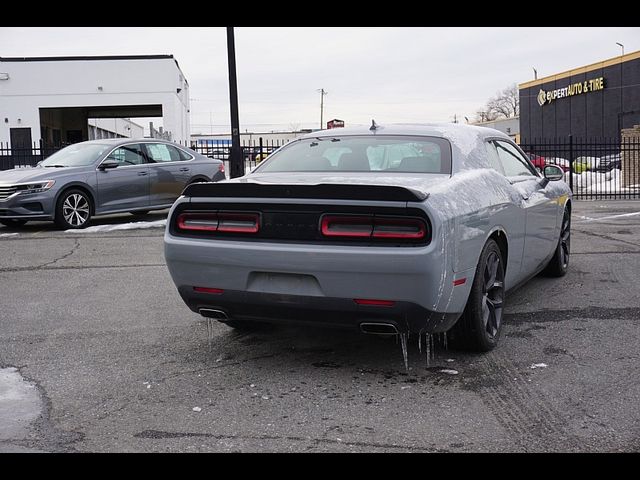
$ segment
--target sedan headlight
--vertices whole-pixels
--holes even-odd
[[[31,184],[27,184],[19,185],[18,188],[19,193],[23,194],[27,194],[40,193],[50,189],[55,183],[55,180],[47,180],[45,181],[39,182]]]

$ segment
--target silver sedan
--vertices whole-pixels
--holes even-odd
[[[548,166],[539,173],[521,149],[504,134],[492,129],[449,124],[373,126],[369,128],[344,128],[312,133],[282,146],[249,175],[220,183],[189,186],[172,207],[164,236],[166,264],[181,296],[190,309],[238,328],[249,328],[257,322],[285,322],[360,329],[366,333],[393,334],[450,332],[459,345],[481,352],[494,348],[500,335],[506,292],[541,272],[561,276],[568,270],[570,243],[571,193],[558,166]]]

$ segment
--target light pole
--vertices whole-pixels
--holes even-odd
[[[234,30],[233,27],[227,27],[227,39],[228,61],[230,102],[231,122],[231,132],[232,142],[229,160],[230,160],[230,178],[242,177],[245,173],[245,168],[244,161],[240,144],[239,119],[238,108],[237,81],[236,72]]]
[[[320,123],[320,127],[321,131],[324,127],[323,126],[323,102],[324,96],[329,92],[324,91],[323,87],[322,89],[318,89],[317,91],[321,93],[321,110]]]
[[[619,115],[619,119],[618,130],[620,131],[623,127],[624,104],[623,89],[623,63],[621,58],[620,67],[620,96],[621,112]],[[615,43],[622,48],[622,52],[621,56],[624,56],[624,44],[617,42]]]

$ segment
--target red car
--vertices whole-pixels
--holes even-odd
[[[538,171],[542,171],[547,163],[544,157],[527,152],[527,154],[530,160],[534,166],[535,166]]]

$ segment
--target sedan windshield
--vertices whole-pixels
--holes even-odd
[[[310,138],[290,143],[275,153],[254,171],[263,173],[270,172],[293,172],[308,171],[331,172],[389,172],[451,174],[451,147],[446,139],[435,137],[426,137],[371,135],[364,136],[345,136]]]
[[[103,153],[113,147],[106,144],[95,144],[79,143],[70,145],[62,149],[45,159],[40,165],[43,167],[69,167],[86,166],[91,165],[102,156]]]

